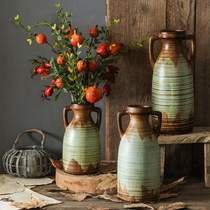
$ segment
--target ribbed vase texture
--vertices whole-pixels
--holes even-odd
[[[100,143],[100,138],[98,129],[92,119],[90,114],[91,110],[74,110],[74,116],[72,120],[66,128],[63,140],[63,167],[65,172],[73,174],[88,174],[95,173],[99,170],[101,156]]]

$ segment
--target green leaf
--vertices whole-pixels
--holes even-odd
[[[54,98],[55,102],[56,102],[61,92],[60,90],[55,96]]]
[[[112,27],[116,25],[115,23],[110,22],[110,26],[112,26]]]
[[[53,69],[57,71],[58,74],[59,71],[59,66],[55,58],[53,56],[50,60],[50,64]]]
[[[109,29],[109,27],[107,27],[106,26],[105,31],[108,31]]]

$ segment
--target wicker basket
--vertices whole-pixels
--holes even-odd
[[[45,134],[40,130],[35,129],[31,129],[23,132],[19,134],[13,145],[13,148],[6,152],[2,158],[4,168],[6,172],[12,175],[20,177],[30,178],[34,178],[46,176],[51,170],[52,166],[50,160],[52,156],[49,151],[48,151],[43,148],[45,141]],[[36,145],[28,146],[23,146],[17,147],[17,144],[19,139],[24,133],[28,133],[29,132],[36,132],[40,133],[43,137],[43,139],[41,143],[41,146]]]

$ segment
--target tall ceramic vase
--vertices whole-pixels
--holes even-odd
[[[62,152],[63,160],[63,168],[65,172],[72,174],[90,174],[95,173],[99,170],[101,156],[100,141],[99,131],[100,127],[101,119],[101,109],[93,106],[95,104],[89,104],[81,105],[72,103],[71,106],[64,107],[63,114],[63,118],[64,122],[65,132],[63,140],[63,154]],[[74,116],[70,123],[68,123],[68,119],[67,115],[68,111],[74,111]],[[91,117],[91,112],[97,112],[97,121],[95,124]]]
[[[194,38],[191,34],[186,36],[184,30],[161,30],[158,36],[151,36],[149,42],[149,56],[151,65],[153,70],[152,89],[152,104],[153,110],[161,111],[163,119],[162,120],[161,133],[176,134],[181,134],[190,132],[193,130],[194,116],[194,89],[193,74],[192,70],[194,65]],[[191,41],[191,58],[189,62],[183,52],[182,41],[188,39]],[[162,40],[162,49],[155,63],[153,53],[153,44],[155,40]],[[154,127],[158,126],[157,125],[157,117],[153,118]]]
[[[117,113],[117,118],[118,128],[121,138],[118,154],[117,179],[117,184],[118,196],[122,199],[126,201],[133,202],[140,202],[158,200],[159,196],[160,180],[160,152],[159,145],[157,139],[161,126],[161,113],[157,111],[152,111],[152,107],[144,105],[136,105],[132,106],[128,106],[126,110],[121,111]],[[158,130],[154,133],[149,123],[149,115],[158,115]],[[122,128],[121,119],[123,115],[130,115],[130,121],[125,133]]]

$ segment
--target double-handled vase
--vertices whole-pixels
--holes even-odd
[[[73,104],[72,102],[71,106],[66,106],[63,111],[63,118],[64,122],[65,132],[63,140],[63,154],[62,152],[63,160],[63,169],[66,173],[75,174],[91,174],[96,173],[99,169],[101,156],[100,139],[99,132],[101,121],[101,109],[97,107],[94,107],[94,104]],[[69,111],[74,111],[74,116],[70,123],[68,123],[68,115],[67,115]],[[91,116],[91,112],[97,112],[97,123],[94,122]]]
[[[161,126],[161,120],[162,116],[160,112],[156,111],[152,111],[152,107],[144,105],[134,105],[130,106],[127,106],[127,110],[123,110],[117,113],[117,121],[119,133],[121,137],[121,141],[119,147],[118,153],[117,180],[117,186],[118,196],[122,199],[126,201],[133,202],[140,202],[158,200],[159,196],[160,180],[160,152],[159,145],[157,139]],[[149,123],[149,115],[155,115],[158,117],[157,130],[154,132]],[[124,133],[122,126],[121,119],[123,115],[130,115],[130,121],[128,127]]]
[[[161,111],[162,115],[162,120],[161,133],[170,134],[182,134],[191,132],[193,130],[194,118],[194,88],[193,75],[194,59],[195,43],[193,35],[185,35],[185,30],[161,30],[158,36],[151,36],[149,42],[149,55],[151,66],[153,70],[152,87],[152,108],[157,111]],[[153,44],[155,40],[162,40],[162,49],[156,61],[155,60],[153,54]],[[191,57],[189,61],[183,51],[183,40],[191,40]],[[153,121],[154,127],[157,127],[157,117],[153,116]]]

